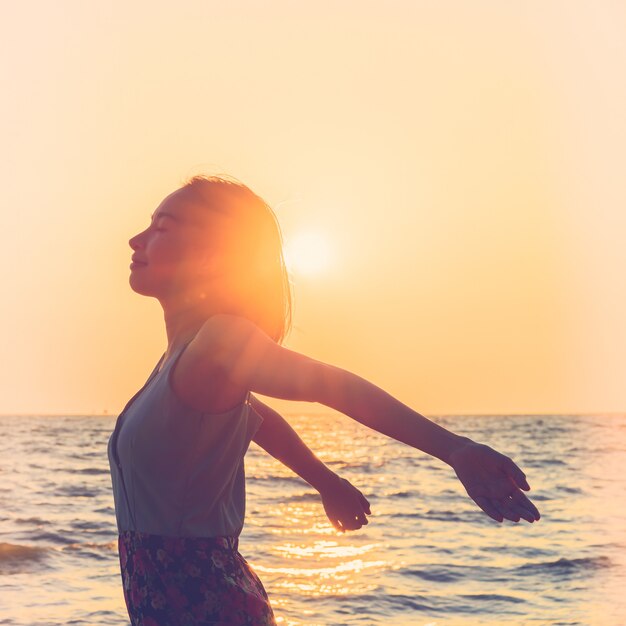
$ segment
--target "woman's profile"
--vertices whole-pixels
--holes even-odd
[[[156,298],[162,306],[169,345],[142,388],[133,396],[120,415],[108,444],[124,595],[132,626],[184,626],[205,624],[258,625],[275,624],[272,608],[261,581],[238,551],[238,537],[244,524],[245,502],[244,454],[253,440],[318,489],[328,518],[338,531],[355,530],[368,523],[369,503],[359,490],[324,466],[281,416],[251,394],[255,393],[288,400],[322,403],[379,432],[433,456],[450,465],[471,498],[491,519],[534,522],[541,516],[522,490],[530,490],[523,471],[508,457],[483,444],[444,429],[356,374],[282,347],[291,319],[291,297],[278,223],[270,207],[246,186],[229,178],[196,176],[165,198],[155,210],[148,227],[129,241],[133,251],[129,283],[136,293]]]

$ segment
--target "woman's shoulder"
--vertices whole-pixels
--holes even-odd
[[[248,318],[233,314],[221,313],[212,316],[204,323],[190,345],[192,351],[197,353],[198,357],[211,361],[214,367],[226,373],[232,369],[240,359],[266,350],[276,345],[274,341],[258,326]]]
[[[173,389],[186,405],[198,410],[214,413],[225,412],[243,402],[249,390],[241,387],[232,381],[224,367],[224,353],[245,349],[246,337],[250,337],[254,324],[245,318],[228,314],[217,314],[208,319],[182,353],[171,371],[171,381]]]
[[[257,325],[248,318],[240,315],[229,313],[220,313],[213,315],[206,320],[196,335],[196,339],[205,344],[209,342],[227,341],[231,342],[247,338],[257,334],[265,334]]]

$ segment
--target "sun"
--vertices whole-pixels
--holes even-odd
[[[290,271],[303,275],[312,276],[322,274],[330,268],[332,255],[328,241],[326,237],[318,232],[305,232],[297,233],[286,241],[284,251],[286,263]]]

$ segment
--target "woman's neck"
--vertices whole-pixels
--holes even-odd
[[[182,345],[188,342],[195,336],[207,319],[216,314],[230,312],[228,307],[203,299],[199,301],[174,304],[161,302],[163,309],[168,343],[165,360]]]
[[[215,313],[208,308],[195,306],[197,307],[190,307],[173,309],[172,307],[164,307],[164,317],[167,339],[167,344],[166,359],[183,344],[191,340],[197,333],[206,320]]]

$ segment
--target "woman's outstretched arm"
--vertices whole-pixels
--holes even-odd
[[[348,481],[339,476],[331,470],[309,449],[296,432],[280,414],[253,396],[250,401],[253,409],[264,419],[253,439],[257,444],[303,479],[319,492],[326,515],[334,527],[341,532],[358,529],[369,523],[365,514],[371,514],[370,504],[363,494]]]
[[[220,314],[209,318],[192,342],[189,357],[197,359],[193,367],[206,368],[207,374],[217,369],[238,387],[272,397],[320,403],[337,410],[379,432],[427,453],[451,465],[468,494],[485,513],[497,521],[505,518],[516,522],[523,518],[531,522],[539,519],[539,511],[519,489],[530,489],[523,472],[512,460],[489,447],[447,430],[413,410],[370,382],[348,371],[310,358],[280,346],[250,321],[239,316]]]

